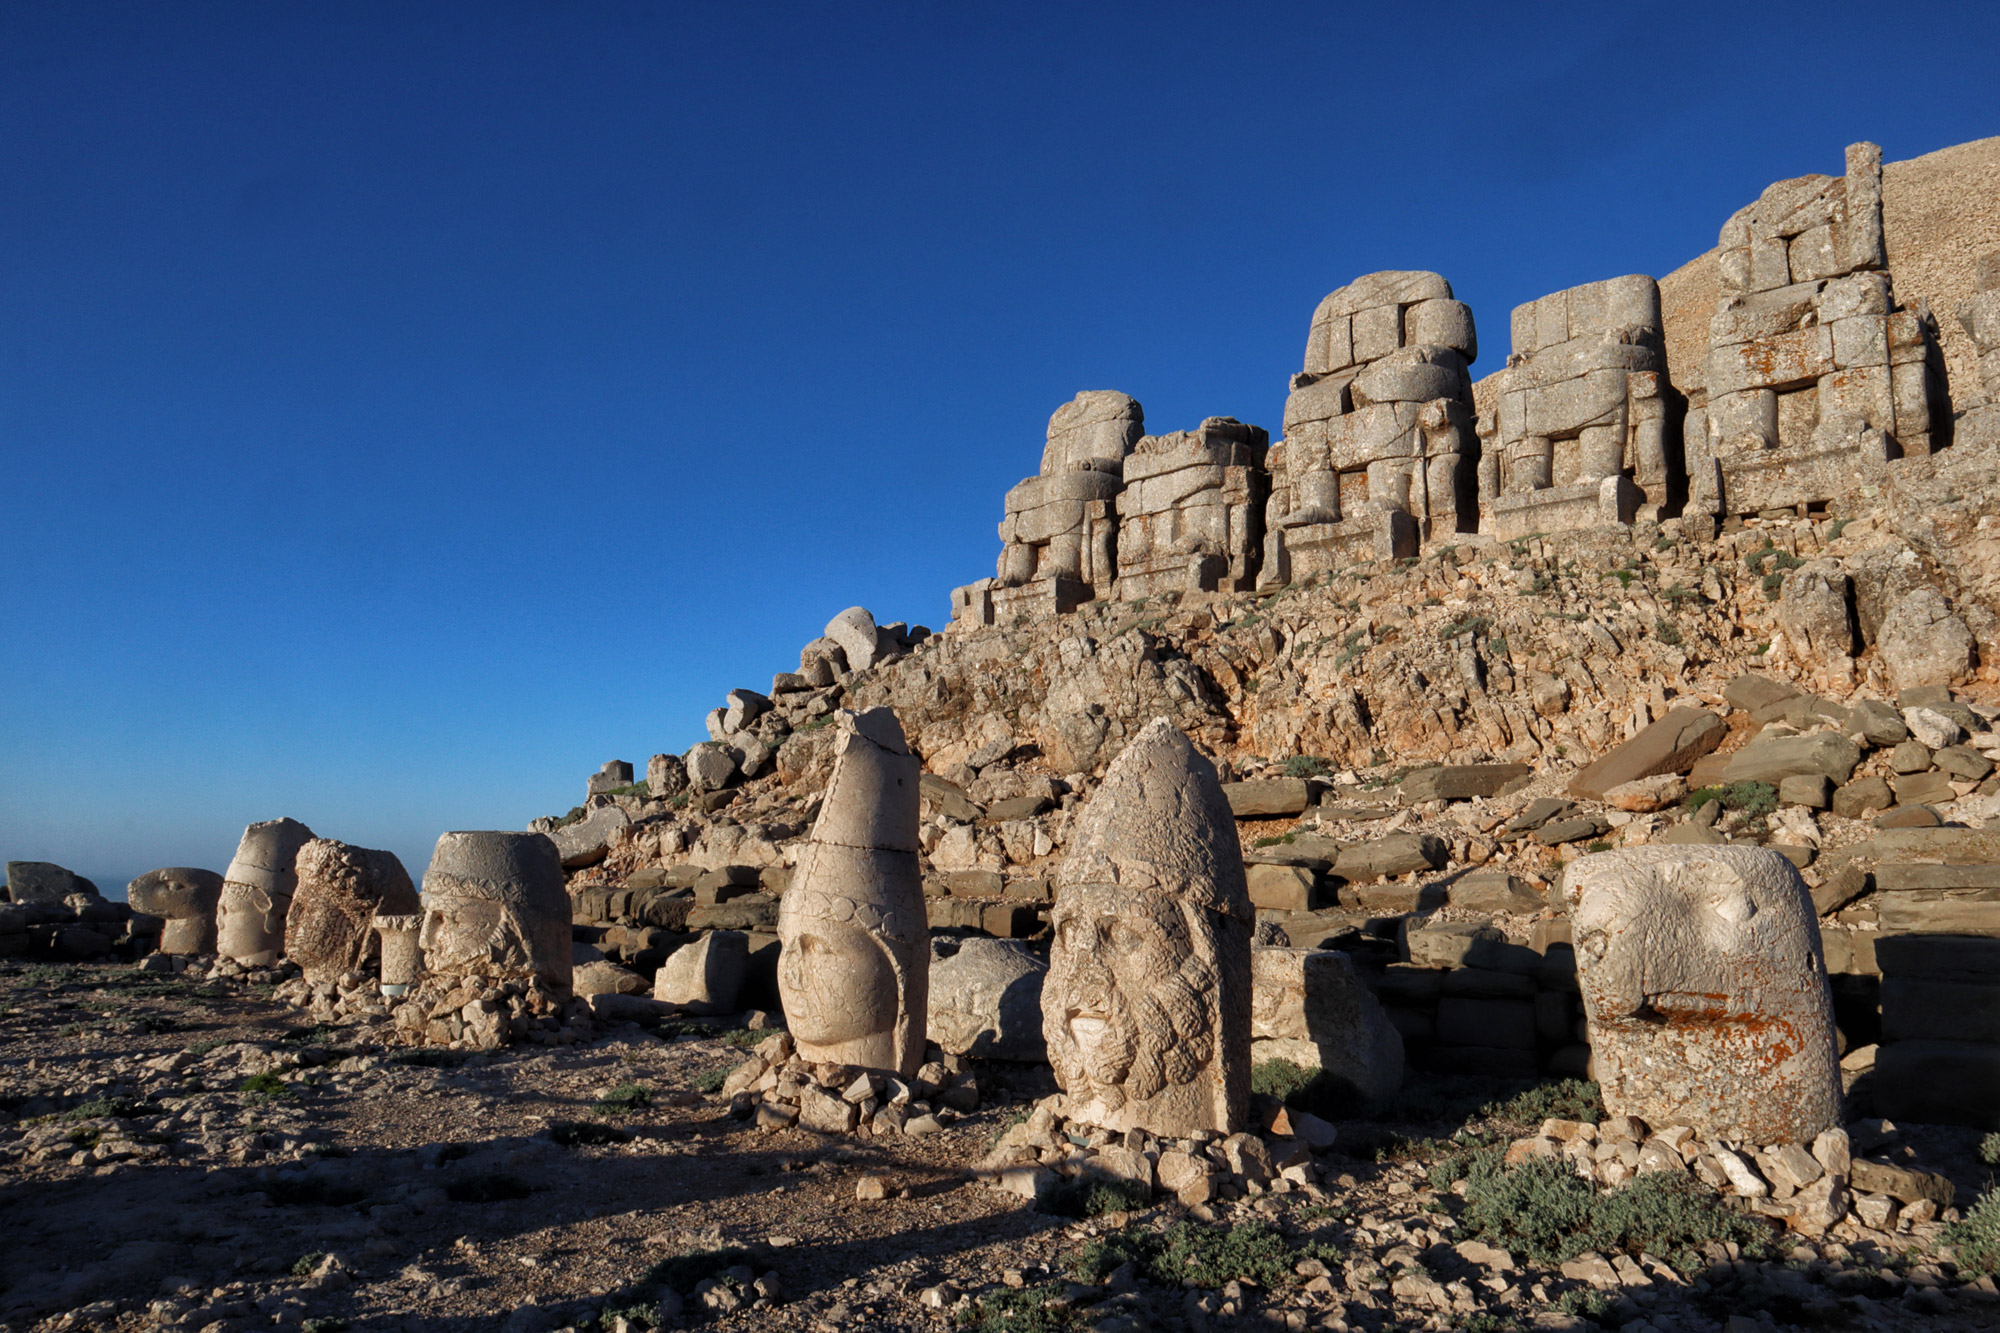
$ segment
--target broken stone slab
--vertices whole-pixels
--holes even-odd
[[[1053,808],[1054,802],[1045,794],[1028,794],[1021,796],[995,801],[986,811],[984,817],[988,822],[997,823],[1029,819],[1042,814]]]
[[[1850,1166],[1850,1181],[1856,1192],[1888,1195],[1906,1204],[1928,1199],[1941,1209],[1952,1207],[1955,1197],[1955,1186],[1949,1178],[1938,1174],[1876,1161],[1864,1157],[1852,1159]]]
[[[1012,940],[966,938],[951,957],[933,957],[930,968],[928,1020],[929,1037],[950,1055],[1040,1063],[1047,1055],[1042,1029],[1041,996],[1048,965],[1027,946]]]
[[[714,930],[733,930],[751,932],[769,932],[777,930],[780,914],[780,898],[760,892],[745,895],[713,906],[691,906],[684,919],[685,929],[691,931]]]
[[[1531,948],[1510,943],[1499,929],[1488,922],[1431,922],[1407,925],[1402,935],[1403,950],[1412,965],[1439,968],[1478,968],[1522,974],[1534,973],[1545,960]]]
[[[1905,708],[1902,716],[1914,742],[1932,751],[1955,744],[1963,738],[1964,733],[1958,722],[1938,709],[1927,706]]]
[[[1895,795],[1888,782],[1878,775],[1854,779],[1836,788],[1830,800],[1831,813],[1844,818],[1857,819],[1868,814],[1887,809],[1895,805]]]
[[[671,754],[657,754],[649,757],[647,773],[647,789],[649,798],[664,800],[677,796],[688,789],[689,781],[686,768],[680,756]]]
[[[94,898],[102,896],[93,882],[57,864],[31,861],[13,861],[6,864],[8,898],[15,903],[61,906],[70,895],[81,894]]]
[[[1448,859],[1449,849],[1436,835],[1420,833],[1397,833],[1364,843],[1343,847],[1333,865],[1333,873],[1351,883],[1442,868]]]
[[[1316,908],[1318,878],[1311,869],[1303,866],[1274,864],[1248,864],[1245,868],[1247,890],[1253,907],[1265,910],[1288,912],[1306,912]]]
[[[581,998],[613,993],[634,996],[645,995],[649,988],[646,979],[635,972],[603,958],[576,965],[573,970],[572,993]]]
[[[1724,698],[1735,708],[1749,713],[1799,695],[1802,691],[1788,682],[1760,674],[1748,673],[1733,678],[1723,689]]]
[[[1536,841],[1549,846],[1553,846],[1595,838],[1609,831],[1611,827],[1610,822],[1595,814],[1582,814],[1550,822],[1537,829],[1533,835]]]
[[[962,823],[972,823],[985,814],[982,808],[970,800],[958,785],[934,774],[925,773],[920,776],[920,804],[926,811]]]
[[[1305,780],[1293,778],[1251,780],[1221,784],[1223,794],[1231,814],[1237,818],[1269,818],[1295,816],[1303,813],[1310,804],[1309,786]]]
[[[683,759],[683,765],[691,791],[698,793],[717,792],[728,786],[739,774],[737,757],[728,745],[718,741],[709,741],[697,744],[688,751]]]
[[[1890,783],[1899,805],[1943,804],[1955,799],[1957,794],[1948,774],[1932,771],[1897,775]]]
[[[1980,781],[1994,773],[1994,763],[1978,751],[1966,746],[1955,745],[1945,747],[1935,752],[1933,760],[1937,767],[1952,777],[1965,781]]]
[[[1450,765],[1422,769],[1405,777],[1399,786],[1399,792],[1406,802],[1412,804],[1433,800],[1457,800],[1490,799],[1532,775],[1532,766],[1525,764],[1497,764]]]
[[[2000,936],[2000,899],[1989,890],[1970,889],[1966,890],[1910,890],[1878,893],[1879,930],[1886,934],[1951,933]]]
[[[1678,774],[1662,774],[1621,784],[1605,790],[1602,800],[1615,809],[1632,813],[1652,813],[1676,804],[1684,798],[1688,789],[1686,779]]]
[[[1715,750],[1727,733],[1727,726],[1719,716],[1704,709],[1676,708],[1580,771],[1568,786],[1572,795],[1601,801],[1609,788],[1666,773],[1686,774],[1700,758]]]
[[[616,803],[608,802],[587,811],[582,819],[557,829],[548,835],[555,844],[564,869],[584,868],[601,863],[608,855],[612,839],[619,831],[631,824],[631,817]]]
[[[1478,872],[1462,875],[1449,886],[1446,899],[1450,905],[1480,912],[1531,915],[1537,913],[1548,903],[1521,878],[1505,872]]]
[[[655,975],[652,998],[696,1015],[726,1014],[736,1011],[747,968],[748,958],[747,937],[743,931],[712,930],[671,953]]]
[[[1850,722],[1868,744],[1875,747],[1894,746],[1909,738],[1909,730],[1898,709],[1880,700],[1859,700],[1852,704],[1850,710]]]
[[[1299,948],[1259,948],[1252,950],[1252,1052],[1253,1060],[1286,1059],[1305,1068],[1322,1070],[1322,1086],[1360,1110],[1386,1103],[1401,1087],[1404,1065],[1403,1041],[1380,1003],[1361,979],[1350,958],[1340,951]]]
[[[1566,814],[1575,809],[1575,803],[1554,797],[1541,797],[1532,801],[1519,813],[1506,821],[1503,827],[1505,831],[1516,833],[1533,831],[1553,819]]]
[[[1723,777],[1726,782],[1762,782],[1775,785],[1787,777],[1804,774],[1823,775],[1838,783],[1846,783],[1860,760],[1860,749],[1849,737],[1831,731],[1804,735],[1782,736],[1758,735],[1731,756]]]
[[[1811,809],[1826,809],[1830,804],[1834,786],[1832,780],[1823,774],[1798,774],[1783,779],[1777,784],[1780,803],[1804,806]]]
[[[1815,909],[1797,869],[1776,853],[1760,848],[1646,846],[1582,857],[1571,865],[1564,881],[1593,1060],[1608,1110],[1659,1125],[1687,1125],[1702,1137],[1764,1144],[1807,1141],[1837,1123],[1841,1095],[1831,1005]]]

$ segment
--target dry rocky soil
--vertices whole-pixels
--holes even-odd
[[[875,1139],[751,1129],[712,1088],[768,1032],[732,1026],[762,1015],[612,1028],[590,1041],[483,1052],[347,1045],[354,1032],[315,1023],[272,997],[281,971],[209,978],[111,965],[13,965],[0,972],[0,1189],[0,1329],[393,1330],[605,1328],[1118,1330],[1235,1328],[1751,1330],[1780,1327],[1971,1330],[2000,1324],[1993,1279],[1960,1271],[1943,1219],[1880,1233],[1846,1220],[1819,1243],[1802,1243],[1703,1197],[1691,1226],[1655,1228],[1655,1247],[1535,1261],[1533,1237],[1496,1234],[1465,1173],[1471,1149],[1530,1134],[1547,1118],[1595,1118],[1590,1085],[1417,1078],[1381,1117],[1339,1122],[1340,1140],[1315,1161],[1315,1181],[1193,1207],[1074,1196],[1040,1205],[976,1181],[968,1167],[1049,1088],[1046,1068],[979,1066],[986,1105],[928,1136]],[[1963,1201],[1992,1184],[1976,1130],[1890,1130],[1899,1157],[1952,1179]]]

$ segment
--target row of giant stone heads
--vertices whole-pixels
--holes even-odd
[[[1366,560],[1414,555],[1425,540],[1479,531],[1503,538],[1688,514],[1703,522],[1830,502],[1872,482],[1893,456],[1928,455],[1949,411],[1934,324],[1897,304],[1882,233],[1880,148],[1863,142],[1847,149],[1845,174],[1780,181],[1727,221],[1719,237],[1719,291],[1698,386],[1670,384],[1659,287],[1651,277],[1631,274],[1557,292],[1512,311],[1511,350],[1484,411],[1476,411],[1469,367],[1479,353],[1472,313],[1440,274],[1415,270],[1369,274],[1328,295],[1313,313],[1302,370],[1292,377],[1281,438],[1223,416],[1188,431],[1148,436],[1140,404],[1118,391],[1085,391],[1051,416],[1040,471],[1007,493],[996,576],[954,591],[954,618],[986,625],[1063,613],[1094,599],[1138,600],[1167,592],[1264,591]],[[1980,268],[1981,294],[1959,315],[1988,365],[2000,366],[2000,263]]]
[[[1214,768],[1168,720],[1156,719],[1117,757],[1084,813],[1057,880],[1050,965],[1042,996],[1044,1037],[1070,1118],[1116,1131],[1137,1129],[1168,1136],[1243,1130],[1247,1121],[1252,1029],[1252,911],[1235,824]],[[1810,891],[1788,860],[1763,848],[1647,847],[1580,858],[1566,881],[1596,1072],[1611,1112],[1694,1129],[1704,1137],[1766,1144],[1808,1141],[1839,1122],[1839,1083],[1831,999]],[[804,1058],[912,1075],[923,1057],[929,952],[917,852],[919,766],[891,712],[840,713],[837,757],[822,812],[781,909],[780,997]]]
[[[547,989],[567,994],[571,976],[571,911],[555,844],[539,833],[449,832],[441,836],[419,893],[395,854],[315,837],[310,827],[288,818],[249,825],[225,874],[183,867],[154,870],[132,882],[127,893],[133,909],[165,918],[159,949],[168,954],[218,954],[248,967],[266,966],[290,958],[312,982],[331,982],[350,972],[379,968],[384,989],[399,995],[425,973],[539,981]]]

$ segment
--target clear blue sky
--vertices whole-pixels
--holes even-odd
[[[940,626],[951,587],[991,572],[1003,490],[1036,467],[1047,414],[1081,387],[1130,391],[1162,432],[1225,413],[1275,428],[1316,300],[1363,271],[1436,268],[1476,310],[1490,370],[1504,357],[1508,309],[1551,290],[1632,270],[1662,274],[1711,245],[1721,220],[1774,178],[1840,168],[1845,143],[1871,137],[1895,160],[2000,131],[2000,24],[1991,5],[1614,6],[1372,5],[638,5],[469,3],[0,5],[0,859],[54,859],[113,885],[155,864],[224,865],[246,821],[292,814],[327,836],[395,850],[419,874],[441,829],[513,826],[574,804],[599,761],[686,748],[728,687],[763,686],[843,606]]]

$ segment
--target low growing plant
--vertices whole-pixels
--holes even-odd
[[[1097,1238],[1084,1246],[1072,1263],[1072,1272],[1080,1281],[1098,1282],[1130,1261],[1146,1279],[1160,1286],[1216,1288],[1230,1281],[1252,1281],[1268,1288],[1282,1283],[1296,1259],[1282,1235],[1270,1224],[1256,1220],[1225,1227],[1182,1221],[1160,1230],[1134,1225],[1110,1236]]]
[[[1941,1236],[1943,1243],[1953,1246],[1957,1256],[1956,1262],[1961,1272],[2000,1275],[2000,1188],[1986,1190],[1958,1222],[1948,1226]],[[2000,1136],[1990,1136],[1982,1146],[1982,1158],[1994,1139]]]

